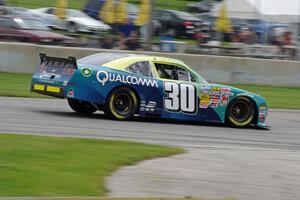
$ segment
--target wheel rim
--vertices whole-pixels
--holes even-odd
[[[250,106],[248,103],[248,102],[243,101],[239,100],[241,101],[237,101],[232,105],[231,110],[231,114],[233,119],[238,122],[242,122],[246,121],[251,117],[252,113]]]
[[[132,103],[130,95],[126,94],[117,94],[114,99],[113,101],[113,105],[114,111],[120,115],[125,116],[129,114],[130,114],[131,110],[129,109],[132,107]]]

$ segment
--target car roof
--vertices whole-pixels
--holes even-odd
[[[111,68],[119,69],[123,69],[136,62],[143,61],[148,61],[166,63],[172,64],[181,65],[188,68],[182,61],[176,59],[165,57],[157,56],[153,56],[140,54],[120,53],[99,53],[81,59],[77,61],[80,64],[88,64],[92,65],[105,66]]]

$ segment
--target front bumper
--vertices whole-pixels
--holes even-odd
[[[268,126],[266,122],[267,117],[268,113],[268,109],[266,105],[261,105],[258,109],[258,118],[257,125],[258,127],[267,128]]]

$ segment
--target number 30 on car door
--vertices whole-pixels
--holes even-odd
[[[187,84],[183,83],[179,84],[174,82],[164,82],[164,91],[167,95],[167,97],[164,97],[164,107],[167,111],[176,112],[183,112],[189,114],[195,114],[197,111],[197,91],[195,86],[191,84]]]

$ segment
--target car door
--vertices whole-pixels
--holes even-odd
[[[17,25],[13,20],[12,18],[6,17],[1,17],[0,20],[0,34],[1,38],[11,40],[11,39],[13,40],[18,38]]]
[[[198,111],[198,104],[199,100],[198,93],[200,86],[197,82],[195,77],[189,70],[182,66],[176,64],[159,62],[153,62],[156,72],[156,76],[163,82],[161,88],[160,88],[163,93],[163,104],[162,102],[163,107],[162,109],[168,113],[172,113],[174,118],[181,117],[180,114],[193,115],[197,115]]]
[[[0,17],[0,38],[3,39],[8,39],[10,34],[9,35],[9,31],[7,27],[7,18],[5,17]]]

